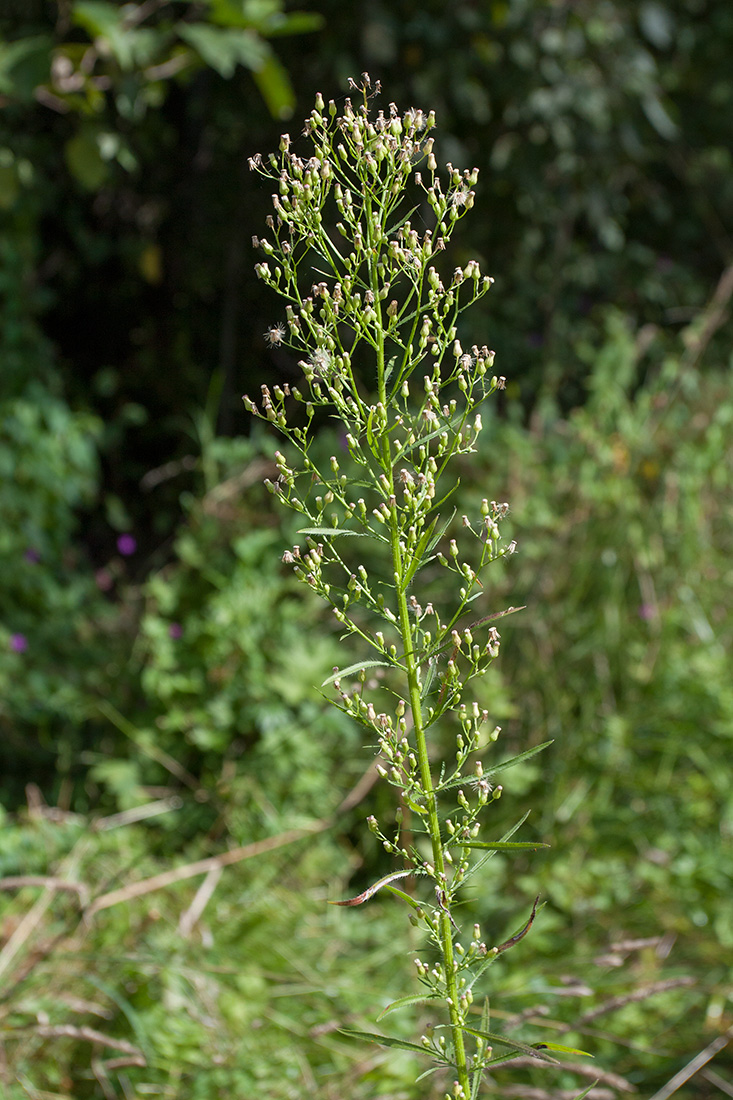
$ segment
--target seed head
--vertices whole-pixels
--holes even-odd
[[[270,346],[277,346],[281,344],[286,332],[285,326],[280,321],[278,323],[271,325],[263,335],[265,339]]]

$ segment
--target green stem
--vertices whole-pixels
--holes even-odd
[[[421,781],[427,807],[427,821],[438,888],[444,890],[445,908],[441,907],[439,919],[439,936],[445,976],[446,993],[458,1080],[466,1097],[471,1094],[464,1038],[458,1005],[459,995],[456,974],[444,855],[437,801],[430,765],[420,690],[419,668],[415,653],[405,585],[403,581],[403,566],[397,510],[393,506],[389,524],[393,571],[401,637],[407,676],[408,689]],[[369,264],[371,285],[377,317],[375,328],[377,335],[377,378],[379,399],[387,406],[385,370],[385,343],[376,262],[372,259]],[[394,493],[394,478],[388,437],[385,433],[381,441],[381,464]],[[367,226],[371,224],[371,204],[367,201]]]
[[[448,907],[444,853],[438,811],[438,804],[431,771],[421,702],[418,666],[413,646],[406,593],[399,579],[401,561],[396,516],[391,525],[392,554],[395,576],[400,628],[405,655],[409,697],[422,786],[426,801],[428,830],[431,842],[436,881],[446,894],[445,908],[440,909],[439,930],[453,1043],[459,1084],[463,1087],[465,1095],[469,1095],[468,1067],[458,1005],[459,994],[455,970],[451,919]]]

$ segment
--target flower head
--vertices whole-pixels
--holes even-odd
[[[278,323],[271,325],[263,335],[265,339],[270,346],[277,346],[281,344],[286,332],[285,326],[280,321]]]
[[[331,368],[333,358],[331,352],[324,348],[317,348],[311,353],[310,365],[316,375],[323,376],[327,375]]]
[[[13,652],[22,653],[26,651],[28,647],[28,642],[26,636],[20,633],[15,633],[10,636],[9,642],[10,648]]]

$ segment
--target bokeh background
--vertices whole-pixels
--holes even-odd
[[[1,0],[0,38],[0,1089],[10,1100],[221,1099],[432,1100],[446,1088],[407,1053],[357,1046],[336,1030],[343,1025],[370,1030],[384,1005],[413,988],[413,932],[390,897],[353,911],[326,905],[385,873],[384,856],[363,824],[368,812],[390,820],[390,794],[373,783],[371,750],[315,689],[343,655],[326,614],[294,585],[279,561],[296,528],[262,488],[276,443],[244,413],[240,395],[265,381],[297,379],[297,364],[286,348],[268,349],[262,335],[283,311],[253,275],[252,235],[261,231],[270,198],[246,161],[299,129],[317,91],[342,103],[349,77],[368,70],[389,100],[438,112],[438,161],[481,169],[476,207],[453,242],[452,262],[477,258],[496,286],[466,320],[462,341],[493,346],[508,389],[486,411],[483,449],[462,472],[462,501],[508,500],[519,551],[497,575],[486,609],[527,604],[503,629],[502,657],[482,686],[482,703],[503,728],[499,757],[553,739],[552,747],[508,774],[494,822],[502,830],[531,809],[527,830],[553,847],[530,858],[495,858],[465,912],[497,943],[522,925],[538,892],[546,903],[530,934],[490,970],[493,1025],[521,1039],[554,1040],[594,1053],[551,1070],[515,1062],[495,1074],[488,1095],[533,1099],[574,1097],[595,1079],[594,1100],[733,1097],[731,970],[733,959],[733,675],[733,409],[730,307],[733,291],[733,7],[721,0],[303,0],[58,0]],[[430,1020],[419,1011],[387,1019],[393,1034],[413,1039]],[[315,443],[327,455],[340,444],[327,422]]]

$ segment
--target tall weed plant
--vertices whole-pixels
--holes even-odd
[[[458,329],[460,315],[487,295],[492,283],[474,259],[446,274],[442,260],[452,232],[473,207],[478,172],[447,167],[447,183],[441,183],[434,151],[434,112],[374,107],[378,92],[365,73],[341,111],[320,97],[305,124],[305,151],[283,134],[279,152],[250,163],[274,188],[268,235],[253,242],[262,255],[256,274],[284,300],[284,315],[264,334],[271,345],[300,352],[303,384],[264,385],[258,402],[245,395],[247,409],[280,430],[291,444],[287,455],[277,451],[278,478],[267,482],[270,492],[301,517],[300,539],[282,557],[300,581],[327,602],[346,636],[359,640],[364,654],[323,681],[336,707],[363,727],[378,758],[377,771],[397,792],[391,820],[368,819],[369,828],[398,867],[341,905],[358,907],[382,889],[397,895],[427,942],[413,962],[420,989],[392,1002],[381,1015],[425,1003],[435,1016],[417,1043],[373,1031],[353,1033],[373,1043],[423,1053],[452,1076],[449,1098],[475,1100],[488,1070],[519,1056],[548,1060],[555,1043],[527,1043],[491,1030],[486,974],[494,960],[521,941],[535,919],[538,900],[516,935],[493,944],[477,922],[466,928],[462,901],[466,888],[478,886],[480,870],[493,854],[540,848],[538,841],[512,839],[522,821],[499,837],[491,834],[491,810],[504,791],[496,775],[547,746],[540,744],[504,760],[494,748],[501,732],[470,688],[487,671],[501,649],[498,623],[515,609],[489,601],[492,565],[516,548],[500,534],[509,505],[484,498],[471,514],[456,515],[457,464],[478,448],[484,402],[504,385],[488,346],[463,348]],[[325,463],[314,457],[311,428],[326,413],[338,421],[356,476],[343,472],[337,453]],[[439,725],[453,729],[451,758],[438,760],[431,748]],[[359,361],[371,363],[373,395],[362,391],[354,368]]]

